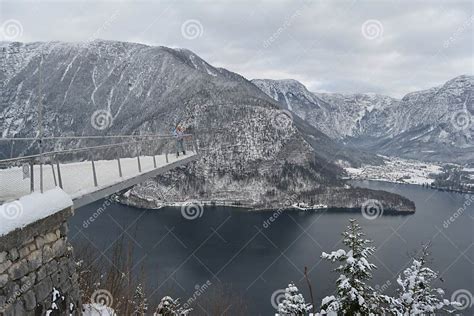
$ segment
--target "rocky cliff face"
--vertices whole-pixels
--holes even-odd
[[[381,95],[369,94],[349,94],[311,93],[299,82],[292,80],[262,80],[258,79],[251,81],[268,95],[280,103],[281,107],[290,110],[334,139],[359,148],[384,154],[417,159],[466,163],[474,158],[474,142],[472,138],[473,128],[474,102],[471,97],[473,90],[474,76],[459,76],[449,81],[442,86],[423,91],[410,93],[400,100]]]
[[[468,163],[474,160],[474,76],[459,76],[447,82],[442,86],[408,94],[403,98],[398,105],[390,108],[386,111],[388,120],[385,126],[390,126],[392,132],[385,137],[381,137],[374,142],[369,142],[363,147],[369,150],[379,148],[380,152],[388,154],[397,154],[404,157],[434,161]]]
[[[323,134],[309,142],[297,129],[289,116],[279,110],[275,102],[251,83],[239,75],[210,65],[189,50],[174,49],[119,42],[95,41],[87,44],[57,43],[1,43],[0,48],[0,60],[4,70],[0,74],[1,95],[0,112],[4,119],[0,124],[3,137],[34,136],[38,127],[37,112],[38,94],[41,90],[44,107],[44,135],[110,135],[168,133],[179,122],[191,133],[195,134],[201,151],[201,159],[197,162],[139,186],[131,192],[142,201],[163,199],[161,189],[166,188],[168,200],[181,200],[202,198],[241,199],[262,203],[275,203],[288,195],[322,187],[341,187],[342,169],[334,163],[336,159],[329,153],[337,153],[338,163],[352,163],[358,154],[345,155],[341,147]],[[95,129],[91,119],[97,110],[106,111],[108,120],[105,128]],[[46,145],[52,148],[85,145],[84,141]],[[27,152],[28,146],[15,149],[18,154]]]
[[[369,135],[377,131],[372,129],[366,124],[361,123],[369,117],[378,116],[374,113],[380,112],[398,102],[398,100],[384,96],[372,94],[359,94],[315,93],[308,91],[304,85],[295,80],[280,80],[256,79],[251,81],[256,85],[264,92],[279,102],[282,107],[291,111],[332,138],[337,140],[341,140],[347,137]]]

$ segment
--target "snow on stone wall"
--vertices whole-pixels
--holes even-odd
[[[67,241],[67,219],[74,213],[70,202],[61,193],[56,191],[40,197],[39,194],[20,199],[22,203],[24,216],[21,221],[16,222],[18,228],[11,230],[12,225],[6,224],[9,219],[2,218],[0,226],[5,234],[0,235],[0,315],[44,315],[51,306],[51,294],[54,287],[60,290],[65,297],[68,306],[72,303],[75,307],[76,315],[81,309],[79,291],[77,287],[77,276]],[[47,203],[42,199],[49,196],[57,198],[55,207],[47,207]],[[43,201],[36,204],[32,201]],[[60,205],[63,209],[57,210]]]
[[[19,228],[22,228],[29,224],[49,216],[63,209],[71,207],[73,203],[69,195],[59,188],[57,188],[41,193],[34,192],[28,195],[24,196],[17,200],[5,203],[0,206],[0,236],[4,235]]]

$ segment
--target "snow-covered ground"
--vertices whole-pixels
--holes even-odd
[[[474,168],[468,168],[467,167],[463,168],[464,173],[465,172],[468,172],[469,174],[469,178],[472,180],[474,180]],[[473,186],[472,184],[468,184],[469,186]]]
[[[72,205],[73,203],[69,195],[59,188],[56,188],[42,193],[34,193],[24,196],[17,200],[0,205],[0,236],[7,234],[15,229],[24,227],[29,224],[51,215]]]
[[[95,161],[95,167],[98,186],[94,186],[93,170],[91,161],[60,164],[60,171],[64,191],[70,195],[73,199],[83,195],[139,175],[138,163],[137,158],[120,158],[122,173],[122,177],[119,176],[118,164],[117,160],[101,160]],[[22,167],[14,167],[0,170],[0,201],[7,201],[19,198],[30,193],[30,178],[24,178]],[[58,171],[56,166],[43,165],[43,181],[44,191],[52,189],[59,185],[58,178]],[[155,156],[158,169],[170,163],[187,158],[194,153],[191,152],[185,156],[168,155],[169,162],[167,164],[165,155],[159,155]],[[154,169],[153,156],[141,156],[140,161],[142,173],[150,171]],[[40,165],[34,165],[34,174],[35,190],[39,190],[40,186]]]
[[[359,168],[345,168],[346,171],[352,179],[359,180],[375,180],[393,182],[399,183],[422,184],[426,183],[430,184],[435,180],[429,175],[434,174],[438,174],[442,172],[442,166],[435,164],[422,162],[414,160],[383,156],[385,160],[385,165],[374,166],[372,165],[364,165]]]
[[[300,203],[295,203],[290,206],[293,208],[299,210],[318,210],[327,209],[328,207],[328,205],[322,204],[309,205],[309,204],[302,202],[298,202]]]
[[[95,304],[83,304],[83,311],[82,315],[85,316],[115,316],[117,315],[113,309],[109,307],[100,305],[95,306]]]

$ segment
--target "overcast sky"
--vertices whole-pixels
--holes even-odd
[[[473,1],[404,1],[400,0],[344,1],[325,0],[219,1],[195,1],[185,0],[147,1],[45,0],[0,0],[0,38],[26,42],[58,40],[65,41],[85,41],[98,38],[167,46],[188,48],[215,66],[223,67],[241,74],[247,78],[297,79],[313,91],[346,92],[374,92],[400,97],[408,92],[436,86],[460,74],[473,74],[474,12]]]

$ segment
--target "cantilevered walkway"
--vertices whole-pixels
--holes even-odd
[[[69,147],[63,143],[74,144],[75,148],[44,152],[12,158],[0,159],[0,203],[17,199],[32,192],[43,192],[56,187],[60,187],[71,196],[76,208],[117,193],[174,168],[198,159],[197,145],[191,135],[183,135],[182,144],[186,154],[181,151],[178,157],[176,152],[178,139],[168,136],[155,135],[131,136],[77,137],[59,137],[43,138],[41,146],[48,148],[60,148]],[[24,138],[22,139],[9,139],[9,146],[2,145],[1,152],[5,158],[5,152],[11,147],[26,149],[25,143],[31,144],[38,141],[34,139]],[[103,144],[91,146],[77,146],[81,143],[87,144],[92,142],[96,145],[99,141]]]

